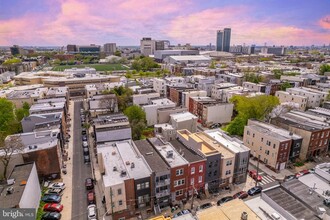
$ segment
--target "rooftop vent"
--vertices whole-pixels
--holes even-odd
[[[135,165],[133,161],[131,164],[131,168],[135,168]]]
[[[116,151],[112,151],[112,155],[116,155]]]
[[[173,150],[169,150],[168,152],[167,150],[167,158],[169,158],[173,157]]]
[[[117,167],[115,165],[113,168],[113,171],[117,171]]]
[[[130,165],[130,161],[126,161],[126,165]]]
[[[8,187],[7,190],[7,194],[13,194],[14,190],[14,187]]]
[[[120,176],[123,177],[127,175],[126,171],[124,170],[122,170]]]
[[[248,220],[248,216],[247,212],[242,212],[241,216],[241,220]]]

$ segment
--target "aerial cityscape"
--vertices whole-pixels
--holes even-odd
[[[0,220],[18,219],[27,220],[145,220],[330,220],[330,1],[239,0],[223,1],[124,0],[54,0],[44,1],[14,0],[0,2]]]

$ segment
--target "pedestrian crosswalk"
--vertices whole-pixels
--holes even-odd
[[[257,184],[260,185],[264,185],[275,181],[276,180],[269,176],[262,176],[262,181]]]

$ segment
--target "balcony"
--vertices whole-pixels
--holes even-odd
[[[168,185],[170,184],[170,179],[167,179],[163,181],[156,182],[156,187],[158,187]]]
[[[168,189],[166,190],[164,190],[158,193],[156,193],[156,198],[164,197],[165,196],[169,196],[170,194],[170,190]]]

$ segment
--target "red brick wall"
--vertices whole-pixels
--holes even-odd
[[[171,193],[176,193],[176,191],[181,190],[183,191],[181,196],[175,196],[176,200],[178,201],[183,199],[186,198],[187,187],[188,181],[188,165],[182,165],[184,166],[180,166],[173,168],[171,168]],[[185,179],[185,184],[184,184],[180,186],[174,187],[174,183],[176,180],[180,180],[181,179]],[[183,175],[176,176],[176,170],[178,170],[179,169],[183,169]]]
[[[196,162],[194,163],[190,163],[190,165],[188,169],[188,181],[187,185],[188,187],[188,191],[191,192],[194,187],[197,191],[201,189],[204,190],[205,182],[205,176],[206,162],[205,160],[203,161]],[[202,172],[199,172],[199,166],[202,165],[203,167],[203,168]],[[202,182],[200,183],[198,182],[199,178],[199,176],[202,176]],[[192,167],[196,168],[195,169],[195,171],[193,175],[191,171]],[[194,179],[194,184],[192,187],[191,183],[191,179]]]

